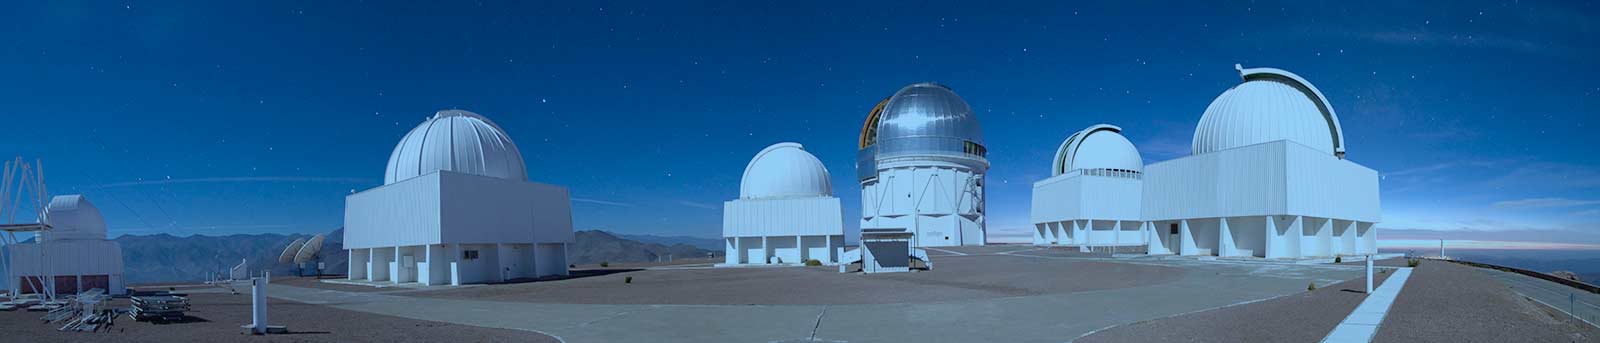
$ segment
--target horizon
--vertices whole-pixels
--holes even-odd
[[[1595,4],[1462,4],[1448,8],[1402,4],[1345,8],[1312,4],[1169,5],[1159,11],[1123,4],[942,5],[904,8],[866,4],[730,4],[706,11],[646,2],[611,4],[521,4],[495,8],[448,4],[378,6],[369,4],[224,4],[203,8],[171,4],[18,4],[3,18],[32,33],[15,35],[10,49],[0,49],[0,71],[15,78],[0,93],[11,128],[0,151],[42,161],[51,195],[85,193],[104,213],[112,235],[302,234],[328,232],[342,226],[344,196],[380,185],[387,156],[402,136],[437,110],[459,108],[481,113],[505,129],[524,154],[530,180],[570,189],[575,230],[720,239],[722,202],[737,198],[742,167],[765,145],[798,141],[825,163],[844,209],[846,238],[859,231],[860,196],[854,173],[856,135],[871,106],[904,85],[931,80],[949,86],[972,106],[982,127],[993,168],[986,177],[990,242],[1026,242],[1033,227],[1028,218],[1030,185],[1049,176],[1049,159],[1067,135],[1096,123],[1118,124],[1149,164],[1188,155],[1195,124],[1210,101],[1239,81],[1233,66],[1282,68],[1306,78],[1328,96],[1349,139],[1349,159],[1379,172],[1383,215],[1380,248],[1424,247],[1441,239],[1487,250],[1600,250],[1600,139],[1588,132],[1595,122],[1599,75]],[[436,14],[464,20],[420,20]]]

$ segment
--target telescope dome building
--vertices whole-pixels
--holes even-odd
[[[50,228],[38,232],[37,241],[6,246],[10,254],[7,283],[11,288],[11,294],[45,293],[52,291],[57,295],[75,294],[95,288],[104,289],[108,294],[121,295],[127,293],[123,278],[124,266],[120,244],[109,239],[105,220],[97,207],[81,194],[54,196],[46,206],[44,222]]]
[[[969,105],[948,87],[933,83],[918,83],[904,87],[874,107],[867,117],[858,141],[857,173],[862,193],[862,216],[859,226],[865,231],[903,230],[912,234],[910,245],[917,247],[984,245],[986,241],[984,179],[989,167],[981,129],[976,117]]]
[[[1377,172],[1346,159],[1346,147],[1341,125],[1332,105],[1314,85],[1297,75],[1280,69],[1238,67],[1242,82],[1222,93],[1206,108],[1193,136],[1192,155],[1146,166],[1143,197],[1143,216],[1150,232],[1148,248],[1151,254],[1208,255],[1231,257],[1299,258],[1376,253],[1376,231],[1372,226],[1381,219]]]
[[[841,205],[838,198],[833,196],[830,176],[822,162],[797,143],[776,143],[758,152],[746,166],[741,182],[739,198],[724,203],[723,235],[727,251],[725,265],[798,264],[814,259],[826,265],[836,264],[839,257],[835,247],[844,247]]]
[[[349,251],[349,279],[391,283],[418,283],[428,285],[478,283],[567,274],[566,247],[573,239],[570,197],[566,188],[528,181],[526,167],[517,146],[501,128],[482,115],[462,110],[441,110],[404,136],[392,151],[385,172],[385,185],[350,195],[346,198],[344,247]]]
[[[1096,246],[1144,246],[1140,205],[1143,161],[1133,143],[1121,135],[1122,128],[1100,123],[1070,135],[1059,147],[1051,165],[1052,177],[1036,182],[1033,187],[1031,217],[1035,227],[1033,242],[1037,245],[1070,245],[1084,248]]]
[[[1204,111],[1194,133],[1190,155],[1137,168],[1138,154],[1114,126],[1094,126],[1069,137],[1054,158],[1053,177],[1035,183],[1033,198],[1034,243],[1039,245],[1124,246],[1134,242],[1145,245],[1149,254],[1205,255],[1225,257],[1294,258],[1376,254],[1376,229],[1372,226],[1381,220],[1377,172],[1346,159],[1346,143],[1338,117],[1328,99],[1306,79],[1281,69],[1237,67],[1242,82],[1219,95]],[[1128,224],[1138,225],[1134,237],[1124,234]],[[1118,234],[1108,236],[1100,233],[1105,225]]]

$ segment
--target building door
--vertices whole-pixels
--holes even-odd
[[[1178,255],[1178,243],[1180,239],[1180,229],[1178,223],[1172,223],[1169,227],[1168,241],[1164,242],[1170,252]]]

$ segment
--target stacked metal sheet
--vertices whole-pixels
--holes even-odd
[[[186,297],[172,294],[162,294],[160,295],[138,296],[131,297],[133,305],[130,316],[139,321],[181,321],[185,316],[185,312],[189,310],[190,306]]]
[[[113,323],[118,311],[107,306],[110,298],[103,289],[96,288],[71,297],[70,301],[64,306],[51,309],[41,320],[51,324],[59,324],[58,331],[87,331],[91,332],[108,329]]]

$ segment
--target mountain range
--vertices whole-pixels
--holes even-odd
[[[211,275],[222,275],[242,261],[247,262],[251,272],[269,271],[274,275],[291,275],[296,273],[294,266],[278,263],[278,257],[294,239],[310,239],[310,234],[264,234],[216,236],[196,235],[180,237],[167,234],[149,235],[124,235],[114,239],[123,249],[125,283],[142,284],[203,281]],[[599,230],[575,231],[575,241],[568,249],[569,263],[575,264],[646,262],[656,261],[670,255],[675,258],[718,256],[722,255],[720,239],[675,236],[621,235]],[[328,233],[319,256],[327,274],[343,274],[347,271],[348,255],[343,249],[343,228]]]

